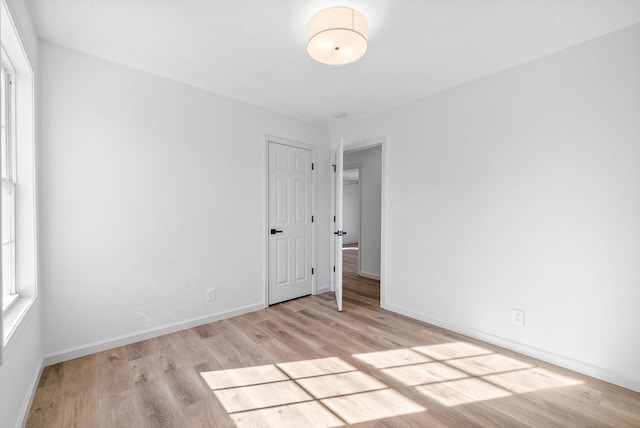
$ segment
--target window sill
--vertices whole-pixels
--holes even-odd
[[[18,337],[20,332],[24,325],[28,320],[32,311],[29,310],[35,301],[35,297],[21,297],[19,296],[9,303],[7,309],[3,311],[2,315],[3,319],[3,336],[2,361],[5,361],[10,353]]]
[[[2,312],[3,314],[9,310],[19,299],[19,295],[15,295],[7,296],[3,296],[2,307]]]

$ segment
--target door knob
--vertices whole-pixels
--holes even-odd
[[[270,229],[270,234],[274,235],[278,233],[283,233],[283,231],[282,230],[272,229],[274,228]]]

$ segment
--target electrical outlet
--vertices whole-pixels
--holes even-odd
[[[207,298],[207,302],[211,302],[216,300],[216,289],[214,288],[209,288],[211,289],[207,289],[206,298]]]
[[[513,324],[520,327],[524,327],[524,323],[525,311],[520,309],[514,309],[516,308],[512,309],[512,324]]]

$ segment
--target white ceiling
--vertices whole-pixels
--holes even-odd
[[[37,32],[42,39],[292,116],[327,126],[393,107],[619,29],[640,22],[640,0],[27,0]],[[369,20],[369,50],[360,61],[346,66],[329,66],[314,62],[305,52],[305,28],[308,20],[317,10],[336,5],[352,6],[362,12]],[[344,119],[333,119],[332,112],[347,112]]]

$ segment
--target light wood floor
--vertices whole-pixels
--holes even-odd
[[[72,360],[44,368],[27,423],[27,427],[206,427],[247,426],[301,427],[353,425],[383,427],[640,427],[640,394],[379,309],[379,282],[357,276],[357,249],[345,249],[344,313],[337,313],[332,292],[286,302],[268,309]]]

